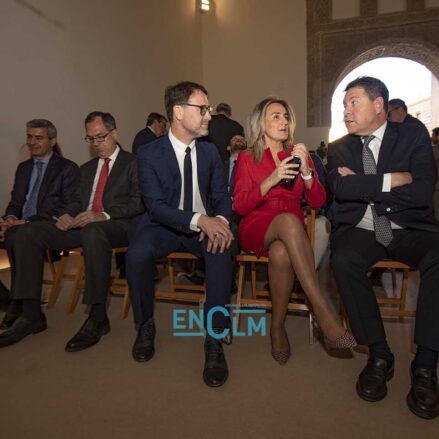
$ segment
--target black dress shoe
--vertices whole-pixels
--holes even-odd
[[[135,360],[139,362],[145,362],[149,360],[154,356],[155,350],[154,343],[154,339],[156,334],[156,330],[153,318],[151,316],[146,322],[142,324],[138,330],[138,333],[132,349],[132,355]]]
[[[86,320],[79,330],[72,339],[70,339],[66,345],[65,350],[68,352],[75,352],[83,350],[94,345],[99,342],[102,336],[106,334],[110,331],[110,325],[107,317],[105,317],[105,320],[101,322],[97,322],[91,319],[92,318],[87,318]]]
[[[228,369],[221,341],[214,339],[213,337],[207,336],[204,344],[205,356],[205,363],[203,373],[204,382],[211,387],[218,387],[224,384],[228,377]]]
[[[13,308],[9,307],[0,324],[0,330],[2,330],[9,329],[20,316],[22,312],[20,307],[16,307],[14,306]]]
[[[418,368],[411,372],[411,377],[412,381],[411,388],[406,400],[409,408],[413,413],[419,417],[426,419],[433,419],[439,415],[439,392],[436,371],[422,368]]]
[[[11,328],[0,334],[0,348],[8,346],[16,343],[20,341],[24,338],[29,335],[38,333],[43,331],[47,328],[47,324],[45,315],[42,312],[40,318],[36,320],[29,320],[27,317],[21,316],[14,323]]]
[[[10,293],[9,291],[4,284],[0,281],[0,310],[7,310],[10,302]]]
[[[369,358],[365,367],[359,376],[356,387],[358,395],[363,399],[370,402],[378,401],[384,398],[387,393],[387,387],[386,382],[392,378],[394,374],[394,359],[390,362],[382,359],[374,358]]]

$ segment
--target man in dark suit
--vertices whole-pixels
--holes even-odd
[[[40,301],[45,249],[68,249],[81,246],[83,250],[85,263],[85,282],[84,303],[91,305],[90,315],[78,332],[66,345],[66,351],[73,352],[87,348],[98,342],[103,335],[109,332],[110,328],[105,305],[109,286],[112,256],[112,248],[127,246],[140,216],[144,211],[137,176],[137,165],[135,156],[121,149],[117,142],[117,132],[114,118],[109,113],[93,112],[88,115],[85,121],[86,142],[92,145],[98,157],[84,164],[80,170],[81,176],[78,194],[75,200],[61,211],[59,217],[51,221],[33,222],[20,227],[17,231],[13,248],[13,264],[15,268],[15,282],[13,290],[13,299],[23,301],[22,315],[17,319],[9,330],[0,335],[0,347],[8,346],[21,340],[28,335],[43,331],[47,328],[46,319],[40,308]]]
[[[31,154],[31,158],[19,164],[16,171],[14,183],[10,201],[0,224],[0,247],[7,249],[11,266],[11,285],[14,286],[14,267],[12,255],[12,250],[16,233],[25,223],[46,220],[51,220],[52,216],[59,214],[74,198],[79,180],[79,167],[74,163],[54,152],[57,142],[57,130],[53,123],[45,119],[34,119],[26,123],[27,148]],[[20,303],[15,302],[10,306],[0,325],[0,329],[8,329],[20,312]],[[3,286],[2,299],[7,302],[8,290]]]
[[[423,128],[428,131],[422,121],[408,113],[408,109],[404,101],[398,98],[395,98],[388,101],[388,108],[387,117],[388,121],[393,122],[413,124]]]
[[[154,285],[154,264],[157,259],[177,250],[188,251],[202,257],[205,261],[207,290],[204,311],[206,315],[217,306],[224,307],[230,300],[231,267],[230,246],[233,237],[229,225],[231,214],[231,200],[228,193],[221,160],[214,145],[206,142],[200,142],[195,139],[207,134],[211,110],[208,103],[207,92],[203,86],[190,82],[184,82],[166,88],[165,103],[171,126],[168,135],[140,148],[138,152],[139,166],[139,179],[147,210],[127,253],[127,275],[136,327],[138,332],[132,351],[135,361],[147,361],[153,357],[155,350],[154,344],[155,326],[153,317]],[[228,370],[222,346],[221,334],[228,324],[222,312],[214,312],[213,318],[214,335],[209,330],[205,342],[205,365],[203,375],[206,384],[214,387],[222,385],[227,380]]]
[[[152,141],[162,136],[166,133],[167,127],[167,119],[162,115],[155,112],[151,112],[148,116],[145,128],[138,132],[135,137],[132,146],[132,151],[135,155],[139,147]]]
[[[244,135],[243,127],[236,121],[231,118],[232,110],[230,105],[225,103],[220,103],[216,108],[216,115],[213,116],[209,124],[209,132],[206,138],[207,141],[214,143],[217,147],[223,162],[227,161],[229,158],[227,148],[230,143],[231,138],[236,135]]]
[[[415,331],[416,354],[411,366],[412,385],[406,400],[411,411],[422,418],[433,418],[439,414],[439,395],[436,372],[439,347],[439,296],[437,288],[439,281],[439,225],[433,216],[432,201],[436,172],[428,133],[420,126],[387,122],[388,89],[379,79],[362,76],[346,86],[344,119],[349,134],[330,145],[328,156],[329,181],[335,199],[330,210],[330,217],[334,225],[331,242],[331,264],[349,319],[353,333],[358,343],[369,346],[369,358],[357,381],[357,394],[366,401],[377,401],[385,397],[387,392],[386,382],[394,375],[394,357],[387,343],[382,320],[374,292],[367,276],[368,268],[380,259],[391,258],[419,268],[421,276]]]

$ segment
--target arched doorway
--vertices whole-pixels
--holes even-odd
[[[352,80],[360,76],[373,76],[382,80],[388,86],[390,98],[401,98],[406,102],[410,114],[420,119],[430,130],[439,124],[439,114],[435,111],[434,104],[438,99],[431,99],[433,87],[438,82],[430,70],[418,62],[399,57],[376,57],[363,63],[359,64],[344,76],[340,77],[332,98],[331,109],[332,118],[328,141],[332,141],[347,133],[343,121],[343,107],[342,102],[346,85]],[[439,98],[437,89],[435,95]],[[366,58],[360,58],[360,62]]]

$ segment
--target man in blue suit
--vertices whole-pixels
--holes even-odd
[[[147,211],[127,252],[127,276],[131,297],[135,322],[138,333],[132,351],[135,361],[149,361],[155,353],[154,340],[156,330],[153,318],[154,298],[154,266],[156,260],[174,251],[188,251],[204,259],[206,266],[206,296],[205,313],[217,306],[224,306],[229,303],[231,279],[231,258],[229,249],[233,236],[229,226],[232,210],[221,160],[214,144],[195,140],[208,133],[211,108],[209,104],[206,89],[201,85],[190,82],[182,82],[166,89],[165,100],[167,115],[171,125],[169,134],[138,149],[139,179]],[[206,384],[213,387],[222,386],[228,377],[228,370],[222,346],[222,340],[207,334],[205,342],[205,362],[203,377]],[[218,312],[213,314],[213,329],[220,334],[227,325],[225,316]]]

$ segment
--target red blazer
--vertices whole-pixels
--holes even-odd
[[[276,165],[269,148],[266,148],[261,163],[255,163],[252,155],[248,150],[239,154],[236,169],[233,200],[234,210],[243,217],[239,226],[239,237],[241,247],[246,251],[254,252],[259,256],[267,253],[262,250],[267,229],[274,217],[283,212],[290,212],[294,214],[304,223],[303,213],[301,207],[302,196],[304,195],[309,205],[314,208],[318,208],[322,206],[326,198],[325,190],[320,183],[311,158],[308,163],[314,174],[313,183],[310,189],[306,189],[303,180],[298,176],[293,189],[286,189],[278,184],[270,189],[266,195],[262,197],[260,188],[261,184],[275,169]]]

